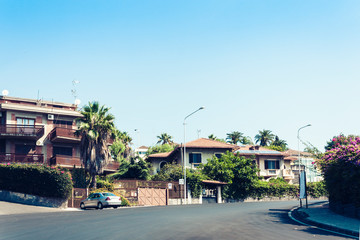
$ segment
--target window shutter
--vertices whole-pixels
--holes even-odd
[[[280,169],[279,165],[279,161],[275,161],[276,163],[276,169]]]
[[[268,162],[269,161],[265,160],[265,169],[268,169]]]
[[[189,163],[193,163],[193,154],[191,152],[189,155]]]

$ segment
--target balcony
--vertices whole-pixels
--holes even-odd
[[[80,168],[83,166],[81,161],[79,157],[75,157],[63,155],[56,155],[51,158],[50,157],[49,165],[53,166],[57,165],[63,167],[69,168],[73,168],[75,166],[76,168]],[[113,173],[117,171],[120,165],[119,163],[114,161],[110,161],[108,165],[104,167],[104,173]]]
[[[55,155],[49,159],[49,165],[53,166],[58,165],[62,167],[65,167],[72,168],[75,166],[77,168],[83,167],[79,157],[75,157],[63,155]]]
[[[264,169],[266,170],[261,170],[260,172],[260,176],[262,176],[266,178],[267,177],[272,177],[279,176],[280,172],[280,170],[278,169]]]
[[[6,153],[0,153],[0,163],[20,163],[33,164],[35,163],[42,164],[44,163],[44,159],[43,154],[26,154]]]
[[[40,125],[23,125],[7,124],[5,125],[0,125],[0,138],[21,138],[26,139],[37,140],[43,136],[44,134],[44,126]]]
[[[294,179],[294,175],[291,169],[284,169],[282,170],[283,178],[287,180]]]
[[[75,129],[66,128],[56,127],[51,131],[49,135],[50,137],[50,141],[53,142],[72,143],[80,143],[81,139],[81,137],[75,135]]]

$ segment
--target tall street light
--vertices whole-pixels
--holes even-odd
[[[298,131],[297,137],[298,139],[298,159],[299,175],[299,194],[300,208],[301,206],[301,189],[300,184],[301,186],[300,177],[301,175],[300,166],[301,168],[300,163],[300,130],[304,128],[312,126],[310,125],[312,124],[308,124],[304,126],[299,128]],[[306,207],[307,205],[307,197],[306,199]],[[305,169],[305,164],[304,166],[304,171]],[[306,185],[306,182],[305,183]]]
[[[184,204],[186,204],[186,119],[197,112],[205,108],[203,106],[201,107],[195,111],[191,113],[184,118],[183,127],[184,125],[184,139],[183,156],[183,165],[184,183]]]

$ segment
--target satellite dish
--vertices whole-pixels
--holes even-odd
[[[4,96],[7,96],[9,93],[9,91],[5,89],[2,91],[2,95]]]
[[[81,101],[80,99],[75,99],[75,104],[78,105],[82,102]]]

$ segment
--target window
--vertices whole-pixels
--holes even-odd
[[[56,127],[68,128],[72,128],[72,126],[73,122],[71,121],[59,120],[55,120],[54,123]]]
[[[168,162],[162,161],[160,164],[160,169],[162,169],[167,163]]]
[[[201,163],[201,153],[189,153],[189,163],[196,163],[194,164],[198,163],[197,164]]]
[[[30,153],[31,155],[31,153],[35,153],[35,146],[33,145],[17,145],[16,143],[15,148],[15,153],[18,154],[22,154],[26,155]]]
[[[61,155],[72,156],[72,147],[64,147],[54,146],[53,149],[53,156],[57,155]]]
[[[18,118],[16,119],[17,121],[17,125],[22,125],[33,126],[35,125],[35,121],[34,119],[24,118]]]
[[[214,154],[218,159],[221,158],[222,154],[223,153],[216,153]]]
[[[265,160],[265,169],[280,169],[279,164],[279,160]]]

